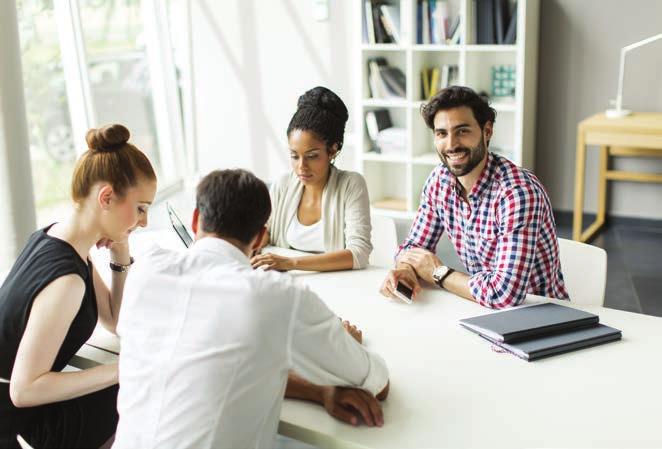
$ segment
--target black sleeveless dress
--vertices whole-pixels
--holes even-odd
[[[79,275],[85,281],[85,293],[79,309],[68,331],[52,366],[52,371],[61,371],[91,335],[97,323],[98,313],[93,283],[92,264],[83,260],[70,244],[64,241],[47,235],[50,226],[32,234],[28,242],[0,288],[0,378],[10,379],[18,348],[23,335],[34,299],[49,283],[62,276],[73,274]],[[10,399],[8,383],[0,383],[0,447],[19,447],[15,435],[20,434],[28,443],[37,448],[54,447],[98,447],[114,434],[118,420],[116,402],[118,389],[117,385],[75,399],[34,407],[16,408]]]

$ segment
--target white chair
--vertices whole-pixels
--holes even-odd
[[[566,286],[572,302],[584,305],[595,305],[602,306],[604,302],[607,270],[607,253],[601,248],[576,241],[559,238],[560,262]]]
[[[393,260],[398,244],[395,221],[392,218],[373,214],[371,218],[372,229],[371,238],[373,249],[369,259],[369,264],[373,266],[382,267],[393,267]]]

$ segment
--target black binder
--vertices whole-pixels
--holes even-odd
[[[622,335],[620,330],[600,324],[586,328],[577,329],[564,333],[540,337],[514,343],[506,343],[494,341],[483,335],[482,336],[496,345],[524,360],[531,361],[550,356],[598,345],[621,339]]]
[[[599,319],[597,315],[569,307],[562,306],[554,303],[544,303],[531,306],[519,307],[506,311],[460,320],[460,324],[471,331],[487,337],[492,341],[508,343],[559,333],[584,327],[592,326],[598,323]]]

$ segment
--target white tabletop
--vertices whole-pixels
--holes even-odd
[[[381,428],[353,427],[335,420],[317,405],[295,400],[284,400],[279,433],[322,447],[349,448],[524,447],[662,447],[662,430],[660,426],[662,393],[662,319],[599,307],[584,307],[562,302],[598,314],[601,322],[623,330],[624,340],[528,363],[511,355],[492,351],[490,344],[457,324],[459,319],[492,312],[487,309],[439,289],[425,289],[413,305],[384,299],[377,291],[387,271],[369,267],[365,270],[328,273],[292,273],[303,283],[307,284],[340,316],[358,325],[364,331],[364,344],[384,357],[391,373],[390,395],[384,403],[385,425]],[[117,340],[108,335],[97,334],[91,343],[118,351]],[[528,303],[542,300],[531,296]]]

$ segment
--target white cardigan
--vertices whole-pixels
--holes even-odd
[[[329,177],[322,196],[321,215],[324,232],[324,247],[326,252],[347,249],[353,254],[353,269],[361,269],[366,267],[372,249],[371,238],[370,206],[367,186],[364,179],[359,173],[340,170],[331,165]],[[272,212],[267,225],[269,230],[271,244],[280,247],[289,247],[286,237],[288,226],[297,213],[304,186],[294,173],[290,172],[274,183],[270,189]]]

